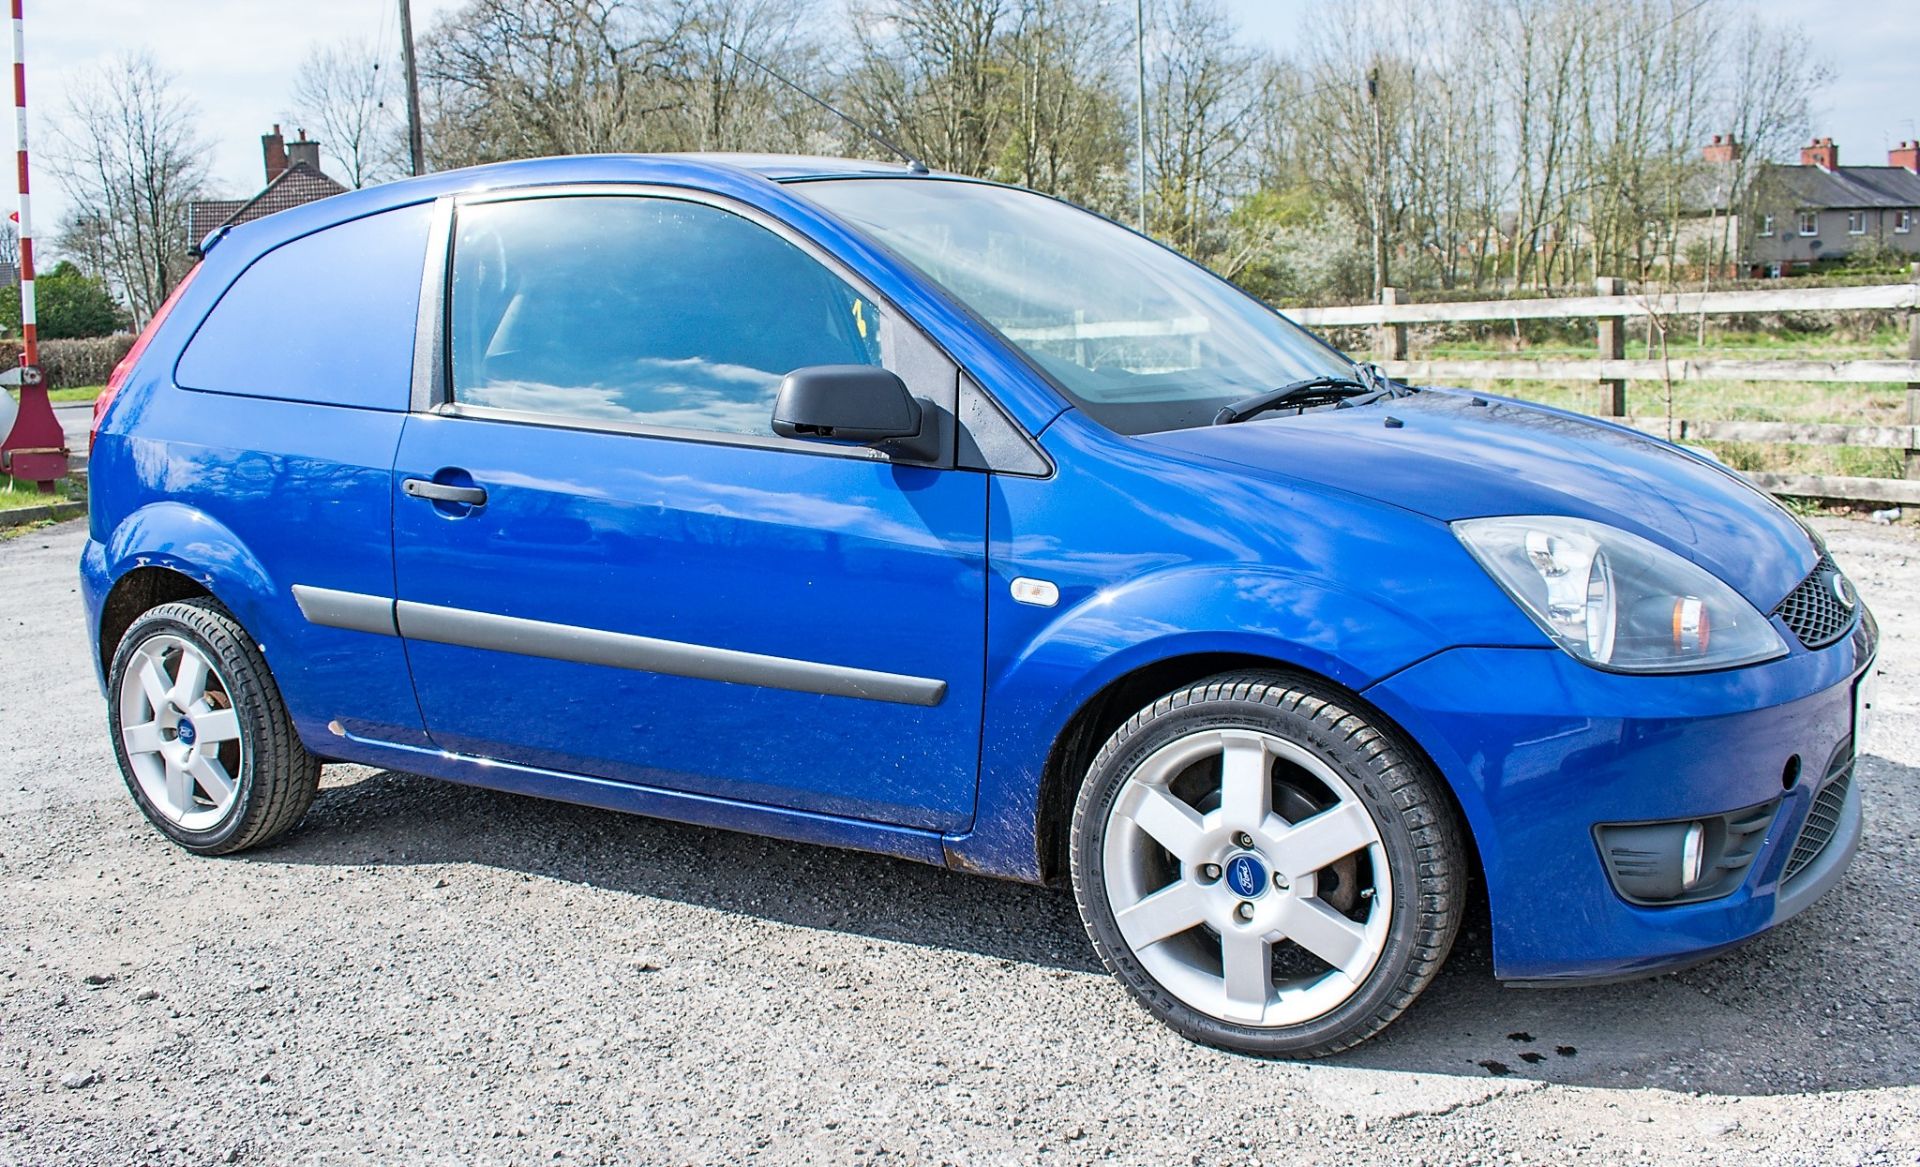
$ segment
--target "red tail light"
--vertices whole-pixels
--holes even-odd
[[[200,269],[197,263],[180,281],[150,320],[123,358],[114,368],[103,390],[95,400],[92,423],[89,434],[89,456],[102,420],[113,399],[128,379],[151,340]]]

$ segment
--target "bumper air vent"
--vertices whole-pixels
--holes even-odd
[[[1783,882],[1790,881],[1815,861],[1832,841],[1839,827],[1843,808],[1849,793],[1853,777],[1855,757],[1851,742],[1846,742],[1837,753],[1816,796],[1784,869]]]

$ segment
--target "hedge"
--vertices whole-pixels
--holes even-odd
[[[129,332],[106,337],[44,340],[39,344],[41,365],[48,387],[54,389],[104,384],[115,367],[133,344],[135,337]],[[0,340],[0,368],[11,368],[19,364],[21,345],[19,340]]]

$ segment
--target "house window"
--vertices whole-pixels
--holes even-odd
[[[1775,220],[1773,214],[1760,215],[1759,232],[1760,237],[1773,237],[1775,233]]]
[[[1799,235],[1804,236],[1818,236],[1818,217],[1816,212],[1808,211],[1799,212]]]
[[[1913,210],[1899,210],[1894,212],[1893,221],[1893,231],[1898,234],[1907,234],[1912,230]]]
[[[1863,211],[1853,211],[1848,213],[1848,234],[1853,235],[1865,235],[1867,228],[1867,214]]]

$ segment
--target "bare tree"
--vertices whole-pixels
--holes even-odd
[[[1119,94],[1122,84],[1114,63],[1124,59],[1125,38],[1109,7],[1098,0],[1026,0],[1000,49],[1013,93],[1013,114],[1005,123],[1006,137],[997,156],[996,176],[1102,209],[1113,209],[1125,197],[1123,174],[1128,152],[1126,112]]]
[[[1018,183],[1109,210],[1124,196],[1124,168],[1127,158],[1125,103],[1115,68],[1124,41],[1113,13],[1098,0],[863,0],[855,8],[858,58],[843,87],[856,114],[930,166]],[[871,152],[870,144],[848,141],[853,150]]]
[[[1317,11],[1307,30],[1310,89],[1300,106],[1305,126],[1299,137],[1313,143],[1313,153],[1299,159],[1325,195],[1368,244],[1374,292],[1391,282],[1392,260],[1406,245],[1408,206],[1417,172],[1404,165],[1415,153],[1409,142],[1421,104],[1417,88],[1423,83],[1418,62],[1383,30],[1398,28],[1399,6],[1391,0],[1365,4],[1339,5]]]
[[[81,258],[84,268],[100,274],[141,323],[150,317],[190,267],[188,204],[202,194],[206,177],[206,145],[196,132],[197,110],[183,96],[175,78],[144,52],[123,55],[79,83],[70,94],[64,128],[58,132],[53,167],[75,209],[59,238],[62,248]]]
[[[698,0],[690,5],[673,83],[685,91],[680,132],[691,149],[768,151],[795,150],[817,152],[831,148],[836,129],[821,108],[768,73],[768,69],[809,91],[816,91],[821,78],[830,76],[822,50],[809,31],[818,12],[811,0]]]
[[[972,175],[988,175],[1010,114],[1002,84],[1004,63],[997,48],[1016,14],[1011,0],[867,0],[854,7],[854,25],[861,60],[852,80],[853,94],[864,115],[883,124],[892,137],[916,157],[935,167]]]
[[[437,25],[420,46],[429,154],[437,168],[540,155],[683,148],[685,90],[675,84],[679,42],[692,17],[687,7],[625,0],[476,0]]]
[[[1814,94],[1834,77],[1831,64],[1807,54],[1800,29],[1771,26],[1751,15],[1731,30],[1727,69],[1715,127],[1729,133],[1735,145],[1725,179],[1725,208],[1732,213],[1722,218],[1712,260],[1724,264],[1751,236],[1751,224],[1759,214],[1776,210],[1782,222],[1794,208],[1789,201],[1780,206],[1782,193],[1768,179],[1766,160],[1787,154],[1809,131],[1809,108]]]
[[[313,126],[326,149],[340,162],[346,183],[356,189],[403,173],[397,142],[405,124],[394,71],[383,62],[369,43],[351,39],[326,48],[305,60],[295,75],[288,122]]]
[[[1156,16],[1155,36],[1161,50],[1149,57],[1148,106],[1149,223],[1154,232],[1190,254],[1207,258],[1220,246],[1208,235],[1249,179],[1243,154],[1258,123],[1253,115],[1260,103],[1260,56],[1235,42],[1235,29],[1218,0],[1171,0]]]

